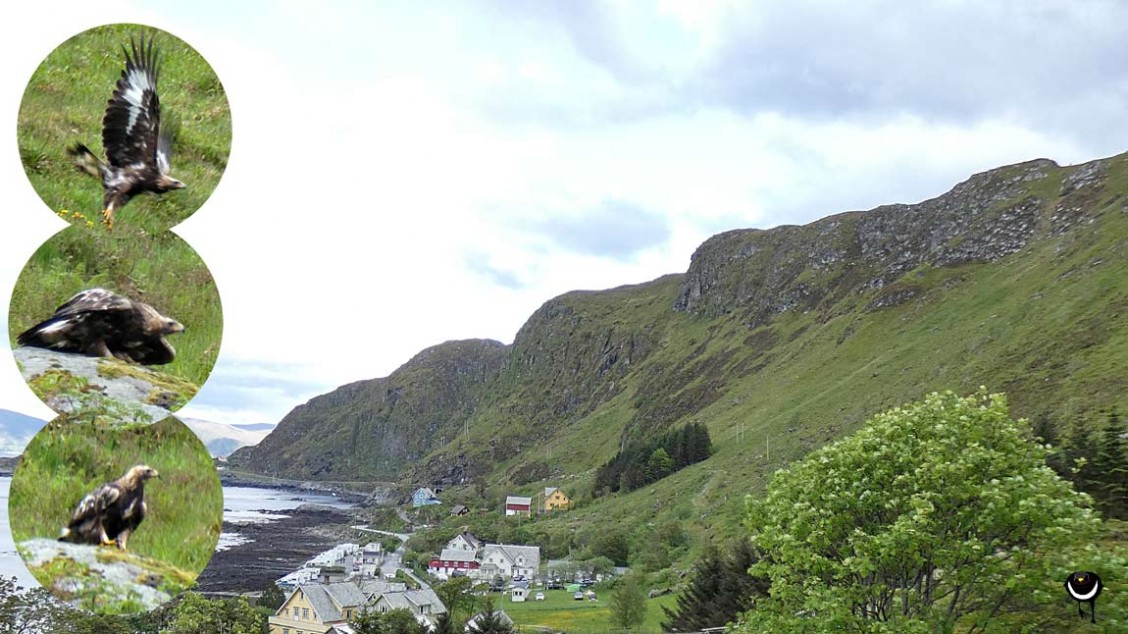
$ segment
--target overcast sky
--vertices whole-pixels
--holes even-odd
[[[79,31],[108,22],[140,22],[164,29],[192,44],[217,71],[232,105],[234,142],[228,170],[213,197],[177,230],[208,264],[222,294],[225,324],[222,352],[211,378],[182,414],[222,422],[276,422],[291,408],[342,383],[387,375],[421,349],[451,339],[487,337],[507,342],[540,304],[568,290],[608,288],[685,270],[696,245],[721,230],[808,222],[833,213],[934,197],[976,171],[1043,156],[1070,165],[1124,151],[1128,128],[1128,2],[939,2],[763,2],[710,0],[508,2],[263,3],[197,0],[171,8],[159,2],[97,1],[6,4],[0,15],[0,184],[7,200],[0,240],[0,329],[5,328],[11,289],[26,259],[62,225],[34,194],[19,164],[15,132],[20,97],[31,73],[51,50]],[[49,419],[53,414],[30,393],[12,362],[0,362],[0,407]]]

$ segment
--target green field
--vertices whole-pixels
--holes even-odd
[[[522,631],[533,631],[542,627],[558,632],[562,631],[571,634],[601,634],[618,629],[610,622],[610,611],[608,607],[610,591],[602,591],[596,586],[597,602],[587,600],[575,601],[572,593],[562,590],[544,590],[545,601],[531,600],[539,590],[531,589],[529,601],[514,603],[507,596],[495,600],[495,608],[505,611],[517,625],[522,626]],[[643,634],[661,633],[660,622],[665,618],[661,606],[674,607],[676,600],[673,594],[647,600],[646,620],[643,625],[632,631]]]

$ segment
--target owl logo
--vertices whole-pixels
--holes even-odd
[[[1084,614],[1081,603],[1089,602],[1091,623],[1096,623],[1095,616],[1095,602],[1104,587],[1099,576],[1092,572],[1073,572],[1064,582],[1070,597],[1077,601],[1079,615],[1083,620]]]

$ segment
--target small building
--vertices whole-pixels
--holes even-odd
[[[506,500],[505,513],[506,516],[527,516],[531,515],[531,497],[507,496]]]
[[[452,507],[451,512],[451,516],[463,516],[469,514],[469,509],[464,505],[459,504]]]
[[[281,634],[301,632],[327,632],[334,626],[345,625],[356,616],[366,603],[366,598],[355,584],[348,582],[324,585],[320,584],[303,585],[295,589],[274,614],[268,618],[269,634]]]
[[[464,531],[451,539],[446,545],[445,549],[450,550],[458,550],[472,553],[476,555],[483,544],[481,540],[472,534]]]
[[[436,493],[431,489],[427,487],[420,487],[411,496],[412,502],[412,506],[416,508],[423,506],[441,504],[441,501],[437,497]]]
[[[434,627],[436,617],[447,610],[437,595],[430,587],[420,589],[380,594],[372,598],[372,609],[382,613],[397,609],[407,609],[428,631]]]
[[[476,578],[480,565],[476,558],[477,552],[455,548],[444,548],[438,557],[430,561],[428,565],[428,572],[437,576],[449,576],[459,573]]]
[[[561,489],[554,487],[545,487],[544,492],[543,512],[550,512],[560,510],[567,510],[571,505],[571,500]]]
[[[527,587],[516,586],[511,589],[511,602],[526,602],[528,594],[529,591]]]

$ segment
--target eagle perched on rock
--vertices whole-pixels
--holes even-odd
[[[175,358],[175,350],[164,336],[184,331],[184,326],[175,320],[162,315],[150,305],[121,296],[102,288],[82,290],[56,309],[51,317],[20,334],[17,338],[18,345],[44,348],[93,356],[113,357],[146,365],[167,364]]]
[[[160,477],[156,470],[146,465],[136,465],[128,470],[125,475],[115,481],[104,484],[88,494],[79,502],[68,525],[62,529],[59,541],[97,545],[115,545],[124,552],[130,534],[135,531],[144,518],[147,508],[144,499],[144,484],[145,480]]]
[[[157,55],[151,37],[148,44],[142,36],[139,47],[131,38],[132,55],[123,47],[125,66],[104,114],[102,136],[107,162],[103,162],[83,144],[79,143],[67,150],[75,159],[79,169],[99,178],[104,186],[103,219],[108,228],[112,228],[114,211],[126,205],[133,196],[143,192],[164,193],[170,190],[184,188],[185,184],[169,175],[172,133],[167,122],[162,125],[157,86],[159,71]]]

